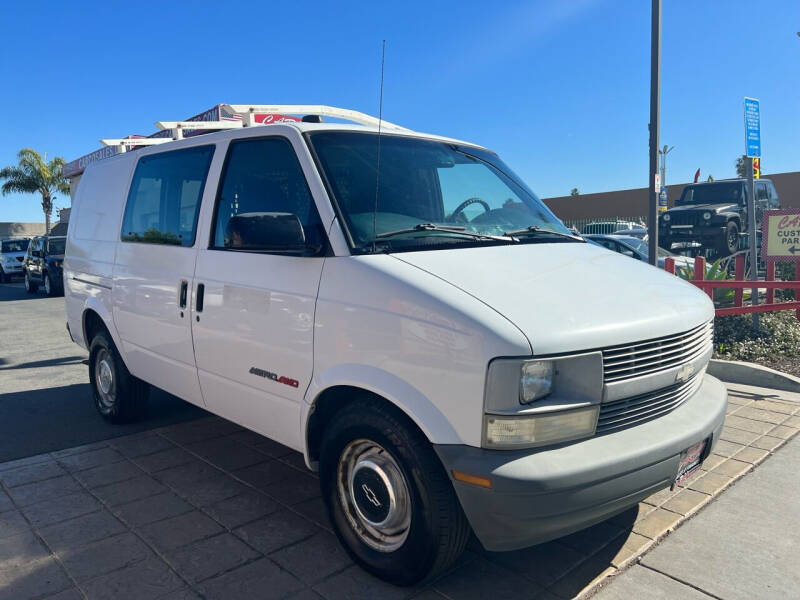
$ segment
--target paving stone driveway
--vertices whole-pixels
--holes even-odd
[[[401,589],[380,582],[353,565],[332,534],[319,496],[317,479],[305,469],[301,455],[215,416],[103,442],[0,464],[0,600],[50,599],[203,598],[246,599],[271,598],[454,598],[571,598],[633,561],[672,528],[769,455],[800,429],[800,405],[757,391],[732,391],[725,434],[703,469],[677,490],[659,492],[637,507],[585,531],[520,552],[486,553],[474,539],[455,568],[427,588]]]

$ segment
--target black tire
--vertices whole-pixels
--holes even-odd
[[[49,297],[53,297],[62,295],[62,291],[61,286],[56,280],[52,278],[49,272],[47,272],[44,277],[45,285],[45,291]]]
[[[665,236],[659,236],[659,246],[664,249],[668,251],[670,251],[672,243],[672,241],[669,237]]]
[[[339,540],[354,560],[373,575],[397,585],[411,585],[434,578],[448,567],[460,556],[467,542],[471,529],[458,501],[450,479],[427,439],[399,410],[377,404],[372,398],[353,401],[333,417],[323,436],[320,458],[320,485],[329,516]],[[345,450],[362,441],[375,443],[389,454],[402,474],[410,502],[410,524],[407,528],[407,535],[400,546],[390,551],[377,550],[364,541],[351,522],[354,514],[352,506],[348,518],[337,483],[342,476],[339,469]],[[374,504],[376,495],[367,487],[363,495]]]
[[[734,221],[729,221],[726,226],[723,239],[718,243],[717,250],[720,256],[727,256],[736,253],[739,248],[739,229],[738,224]]]
[[[133,421],[139,418],[143,413],[149,391],[149,385],[130,374],[119,354],[113,342],[107,332],[101,331],[95,335],[90,344],[89,365],[89,375],[95,407],[105,419],[113,423],[123,423]],[[105,360],[111,379],[104,382],[98,381],[100,368],[97,363]],[[109,388],[105,391],[103,387],[107,383]]]
[[[27,270],[24,275],[24,281],[26,292],[30,294],[36,294],[38,291],[38,285],[31,280]]]
[[[0,268],[0,284],[5,283],[10,281],[10,276],[7,276],[1,266]]]

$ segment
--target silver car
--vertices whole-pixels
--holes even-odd
[[[0,240],[0,283],[4,283],[10,280],[14,276],[22,276],[22,263],[29,244],[30,239],[24,238],[7,238]]]

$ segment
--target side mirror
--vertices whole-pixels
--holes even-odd
[[[303,227],[297,215],[289,213],[265,212],[252,212],[234,215],[228,222],[225,239],[225,247],[229,249],[270,252],[302,253],[319,249],[308,245]]]

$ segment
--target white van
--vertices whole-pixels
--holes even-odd
[[[712,350],[713,305],[704,293],[668,273],[590,244],[571,233],[492,151],[469,143],[414,132],[329,123],[301,122],[242,128],[202,135],[126,153],[89,165],[79,183],[73,205],[64,272],[68,325],[73,340],[90,351],[89,376],[97,409],[112,422],[136,418],[150,384],[304,453],[308,467],[319,471],[322,494],[338,537],[357,562],[374,574],[398,584],[410,584],[440,572],[459,556],[471,530],[488,550],[512,550],[550,540],[607,519],[693,471],[710,452],[722,429],[727,397],[723,384],[705,373]]]

